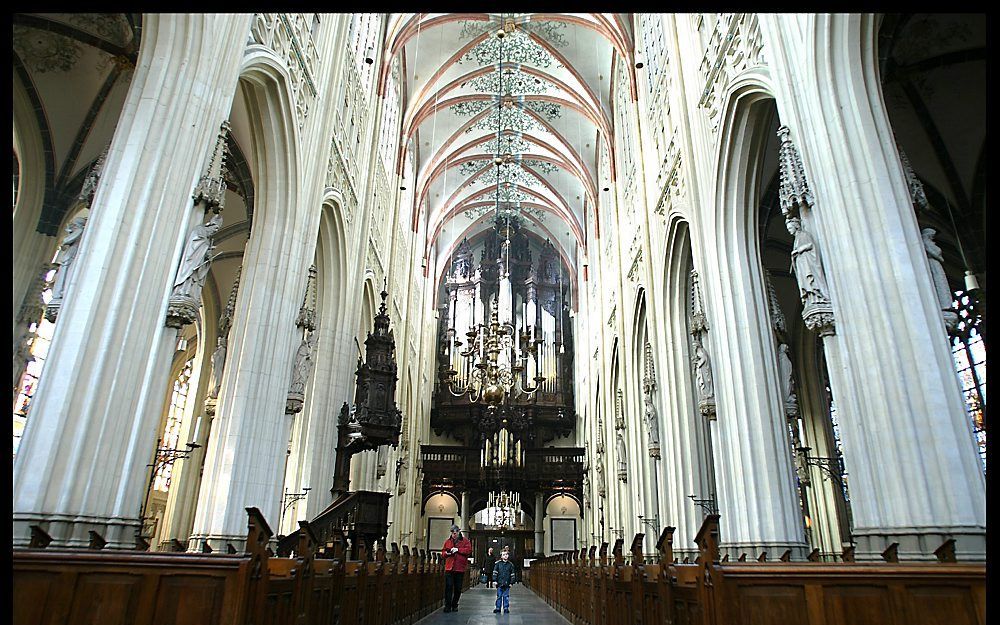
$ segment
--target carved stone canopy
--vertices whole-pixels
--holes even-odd
[[[779,189],[779,197],[781,209],[786,216],[798,214],[801,208],[811,208],[814,204],[814,198],[808,184],[800,154],[790,138],[790,129],[786,126],[781,126],[777,131],[777,135],[780,141],[779,152],[779,170],[780,174]]]

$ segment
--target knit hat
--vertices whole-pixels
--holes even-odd
[[[453,524],[450,529],[452,531],[461,531],[459,526],[457,524]]]

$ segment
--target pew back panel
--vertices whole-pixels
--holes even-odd
[[[14,622],[19,625],[94,624],[121,625],[218,623],[222,625],[237,624],[242,617],[243,584],[248,572],[249,558],[224,555],[212,556],[33,550],[14,550]]]

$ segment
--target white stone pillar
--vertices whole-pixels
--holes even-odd
[[[463,532],[468,532],[469,528],[470,515],[469,512],[469,497],[467,491],[463,490],[461,494],[461,508],[459,515],[461,520],[460,524]]]
[[[339,408],[345,401],[353,401],[354,380],[353,369],[357,359],[354,334],[332,325],[337,318],[332,316],[328,318],[324,315],[319,324],[318,354],[311,390],[307,397],[309,418],[307,439],[308,443],[303,452],[303,472],[311,490],[306,502],[306,519],[313,519],[332,502],[330,492],[333,481],[336,447],[338,440],[336,417],[330,419],[328,413],[339,414]]]
[[[692,246],[706,308],[708,331],[702,340],[713,361],[717,424],[712,433],[722,554],[734,559],[745,552],[751,557],[763,551],[778,555],[791,548],[793,558],[804,558],[807,553],[779,382],[764,283],[753,230],[743,226],[747,214],[756,214],[757,195],[746,179],[754,176],[761,150],[755,139],[762,131],[763,117],[745,108],[746,117],[737,120],[724,139],[732,143],[726,153],[726,171],[717,184],[716,209],[703,211],[699,222],[692,223],[692,233],[701,243]]]
[[[691,306],[691,296],[688,289],[690,270],[690,247],[685,233],[674,230],[668,237],[667,275],[664,281],[664,295],[655,301],[662,302],[662,312],[653,316],[660,324],[662,340],[655,342],[661,357],[657,360],[658,389],[663,407],[661,414],[661,466],[659,490],[665,494],[660,503],[660,524],[655,539],[666,525],[675,527],[674,550],[679,558],[690,556],[692,561],[697,554],[694,538],[701,525],[704,513],[688,496],[695,495],[699,500],[712,497],[711,462],[705,417],[699,412],[697,391],[694,386],[688,322]]]
[[[545,536],[544,525],[544,497],[542,492],[537,492],[535,499],[534,531],[535,535],[535,555],[539,557],[545,555],[544,534]]]
[[[948,342],[902,166],[879,87],[876,48],[877,28],[875,16],[847,14],[801,17],[761,16],[761,27],[772,43],[779,112],[799,147],[816,201],[809,224],[821,248],[836,317],[837,335],[824,341],[848,474],[858,559],[876,559],[889,544],[897,542],[900,559],[929,559],[946,538],[955,538],[958,559],[985,559],[985,479],[959,389]],[[801,64],[803,47],[814,63]]]
[[[790,547],[795,557],[805,557],[805,543],[793,472],[776,372],[777,368],[773,351],[767,351],[769,331],[762,299],[754,306],[736,305],[736,300],[723,294],[753,292],[742,276],[733,283],[730,275],[727,283],[713,285],[712,294],[717,314],[712,317],[712,328],[707,337],[715,362],[727,363],[725,370],[716,372],[715,379],[717,408],[714,448],[722,552],[734,559],[744,552],[753,556],[763,551],[778,555]],[[714,273],[718,267],[705,272]]]
[[[190,532],[200,480],[200,470],[204,457],[212,416],[205,413],[203,404],[199,402],[182,422],[179,445],[183,446],[189,441],[197,443],[200,447],[194,449],[188,458],[179,460],[174,464],[162,522],[158,527],[158,544],[151,545],[151,550],[166,550],[172,538],[177,538],[184,542]],[[216,315],[215,308],[206,302],[202,309],[202,330],[199,334],[198,353],[203,355],[200,359],[201,367],[196,377],[192,377],[192,391],[188,396],[193,399],[206,396],[211,374],[211,348],[205,342],[206,337],[215,336],[214,322],[210,319]]]
[[[198,550],[204,541],[217,552],[229,544],[241,549],[246,537],[246,507],[257,507],[273,528],[278,525],[287,448],[292,422],[285,410],[294,356],[302,334],[295,324],[310,266],[314,260],[322,192],[320,168],[299,158],[317,147],[309,142],[322,130],[315,116],[304,119],[303,131],[298,133],[299,114],[284,98],[284,76],[251,49],[242,75],[255,147],[255,161],[258,171],[253,229],[247,245],[227,357],[203,471],[203,476],[189,549]],[[331,419],[335,416],[338,405],[331,407]]]
[[[672,344],[676,349],[668,351],[662,369],[664,383],[661,389],[671,388],[670,395],[664,398],[664,414],[661,444],[663,463],[661,490],[669,495],[661,505],[665,512],[660,518],[660,527],[671,526],[676,528],[674,540],[675,550],[680,557],[697,554],[694,537],[700,527],[702,516],[700,510],[688,496],[693,494],[700,498],[709,498],[703,475],[706,464],[700,452],[703,448],[697,429],[700,417],[691,388],[691,367],[685,343],[687,339],[684,317],[672,316],[671,321]],[[684,311],[683,303],[679,310]]]
[[[14,545],[27,545],[30,525],[39,524],[50,534],[55,546],[86,547],[90,529],[102,535],[109,548],[132,548],[140,522],[138,518],[168,376],[169,357],[176,331],[164,326],[168,295],[191,215],[191,194],[207,162],[221,121],[227,116],[235,88],[250,15],[145,15],[139,59],[96,193],[76,269],[60,315],[46,365],[14,467],[13,494]]]

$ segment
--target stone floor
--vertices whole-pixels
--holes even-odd
[[[510,614],[495,614],[491,611],[495,608],[496,589],[479,585],[462,593],[458,611],[451,613],[444,613],[442,607],[416,623],[422,625],[568,625],[568,621],[536,595],[522,584],[515,584],[510,591]]]

